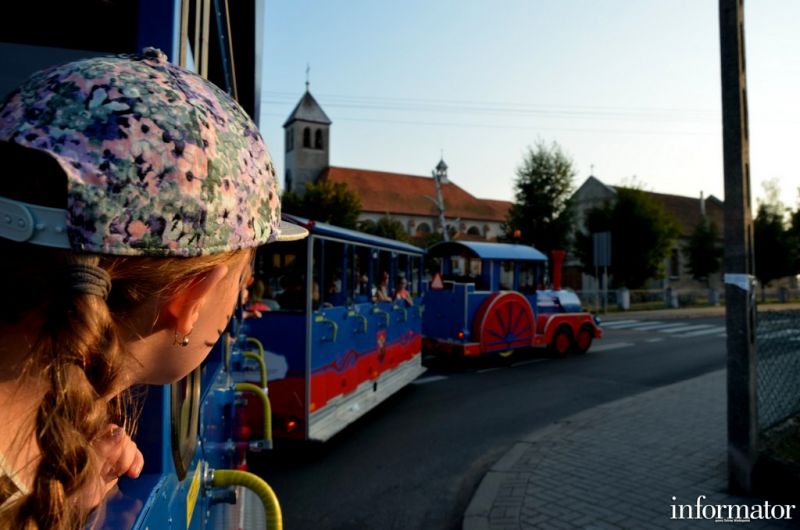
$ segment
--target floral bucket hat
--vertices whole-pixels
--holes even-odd
[[[9,95],[0,108],[0,140],[49,153],[59,164],[68,178],[66,210],[41,207],[0,197],[0,236],[13,240],[86,252],[117,255],[198,256],[257,246],[270,241],[296,240],[308,235],[306,229],[282,221],[274,166],[255,124],[234,100],[207,80],[168,62],[164,53],[151,48],[138,55],[92,58],[53,67],[35,74]]]

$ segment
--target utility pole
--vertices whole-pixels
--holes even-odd
[[[727,352],[727,392],[728,454],[729,488],[735,492],[748,493],[752,491],[752,474],[757,455],[758,420],[757,399],[757,357],[755,340],[756,320],[754,292],[753,225],[752,220],[749,169],[749,140],[744,39],[743,0],[719,0],[722,102],[723,147],[725,194],[724,234],[725,250],[724,260],[726,304]]]

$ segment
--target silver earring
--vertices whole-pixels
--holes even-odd
[[[189,335],[191,334],[191,330],[188,334],[185,335],[181,338],[179,338],[179,334],[176,330],[174,333],[174,339],[173,344],[176,345],[183,347],[187,347],[189,344]]]

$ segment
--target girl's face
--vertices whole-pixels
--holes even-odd
[[[178,344],[184,337],[179,334],[175,334],[172,328],[162,330],[156,344],[141,355],[137,355],[140,361],[141,371],[137,382],[152,384],[167,384],[177,381],[188,374],[202,363],[227,327],[240,296],[252,277],[252,263],[249,252],[243,252],[241,258],[229,263],[225,274],[206,293],[189,336],[189,344],[185,347]]]

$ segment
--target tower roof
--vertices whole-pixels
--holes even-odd
[[[310,92],[307,90],[282,127],[286,127],[295,121],[303,121],[323,124],[328,125],[332,123]]]

